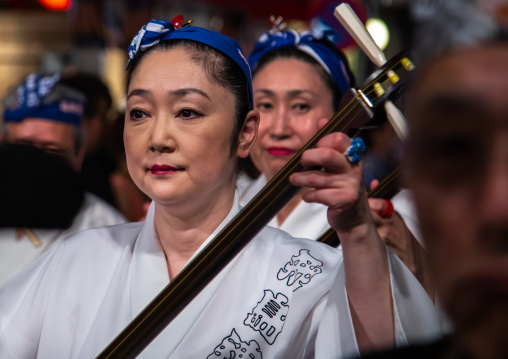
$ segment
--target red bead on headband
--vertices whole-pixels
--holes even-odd
[[[184,22],[183,17],[182,15],[178,15],[171,20],[171,22],[175,28],[176,29],[180,29],[184,27],[190,26],[192,22],[192,20],[190,20],[185,23]]]

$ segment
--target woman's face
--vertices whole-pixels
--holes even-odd
[[[231,139],[235,121],[234,114],[235,103],[233,93],[211,81],[199,64],[192,61],[188,53],[182,47],[170,50],[157,50],[146,55],[133,73],[128,91],[124,135],[127,162],[129,173],[138,187],[158,204],[169,205],[176,205],[184,211],[185,206],[197,206],[204,201],[214,201],[226,192],[229,197],[235,188],[237,156],[231,156]],[[245,157],[248,153],[240,153],[243,148],[241,143],[237,154]]]
[[[254,106],[260,113],[260,123],[258,133],[258,138],[254,145],[251,156],[256,167],[270,180],[306,142],[311,139],[318,129],[318,120],[322,118],[331,118],[334,114],[332,97],[331,92],[320,75],[317,68],[312,65],[293,58],[284,58],[274,60],[266,65],[257,72],[253,80],[254,100]]]

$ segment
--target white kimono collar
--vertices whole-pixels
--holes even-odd
[[[136,240],[134,245],[131,269],[131,313],[133,318],[139,314],[169,283],[169,278],[165,256],[154,225],[154,214],[155,204],[153,201],[149,208],[144,225]],[[218,234],[240,210],[238,199],[239,197],[236,191],[233,204],[229,213],[212,234],[208,237],[191,258],[187,264]]]

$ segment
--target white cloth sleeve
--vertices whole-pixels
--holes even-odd
[[[425,291],[413,275],[402,262],[391,250],[387,249],[390,268],[390,273],[394,313],[395,333],[396,346],[400,346],[433,340],[441,336],[441,327],[438,312]],[[342,263],[337,277],[333,285],[320,325],[316,341],[316,358],[344,358],[359,357],[359,352],[352,320],[345,284],[345,273],[344,266]]]

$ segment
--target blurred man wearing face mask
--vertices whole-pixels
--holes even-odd
[[[48,157],[37,152],[5,145],[0,152],[0,159],[5,173],[0,180],[3,194],[1,200],[0,231],[0,285],[48,249],[56,242],[78,231],[95,227],[122,223],[126,220],[112,207],[95,196],[88,193],[78,193],[82,187],[78,176],[86,149],[83,140],[85,135],[81,125],[85,98],[81,93],[59,83],[59,75],[45,76],[31,74],[21,85],[11,90],[3,100],[4,109],[3,140],[6,144],[25,145],[37,148],[52,156]],[[61,220],[73,213],[70,221]],[[65,167],[70,167],[74,171],[68,171]]]

